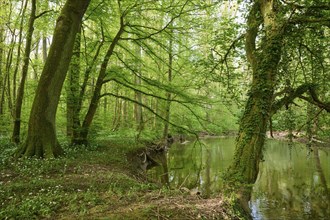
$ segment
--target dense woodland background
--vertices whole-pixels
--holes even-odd
[[[60,98],[56,116],[56,130],[61,141],[69,140],[73,143],[88,143],[73,137],[75,132],[85,126],[89,126],[88,139],[117,136],[138,138],[142,136],[154,139],[165,137],[169,132],[173,135],[201,133],[216,135],[238,130],[238,123],[243,112],[252,78],[252,69],[248,61],[244,43],[245,33],[248,27],[247,17],[251,6],[248,2],[225,1],[200,1],[196,0],[176,1],[107,1],[94,0],[90,3],[75,41],[73,55]],[[11,137],[17,144],[26,137],[29,116],[39,79],[47,58],[48,50],[52,42],[56,21],[65,2],[64,0],[42,1],[30,0],[14,1],[2,0],[0,10],[0,135],[6,137]],[[268,97],[275,101],[288,96],[300,86],[310,84],[316,85],[316,90],[324,104],[329,100],[329,5],[320,1],[307,1],[289,2],[283,1],[274,6],[283,14],[283,18],[294,24],[286,31],[279,63],[274,97]],[[305,132],[327,138],[330,131],[329,125],[329,115],[323,110],[311,104],[311,98],[303,93],[301,98],[287,104],[271,117],[271,129],[276,130],[289,130],[297,132]],[[256,44],[261,43],[265,31],[261,24]],[[20,123],[19,133],[12,132],[17,122]]]
[[[1,163],[6,165],[1,174],[4,178],[3,203],[8,208],[0,214],[6,217],[25,216],[31,217],[30,209],[35,216],[52,216],[73,202],[71,196],[78,198],[76,193],[65,194],[63,198],[56,193],[46,195],[46,214],[41,213],[38,207],[33,211],[29,205],[45,204],[38,193],[31,204],[26,192],[26,178],[35,179],[34,191],[45,188],[43,184],[53,186],[64,180],[61,175],[68,174],[77,177],[78,181],[73,180],[72,190],[76,190],[76,183],[85,177],[78,164],[83,163],[90,176],[99,175],[98,169],[102,163],[108,173],[98,179],[91,178],[92,183],[83,187],[89,190],[94,183],[93,193],[108,208],[108,200],[103,198],[104,194],[117,201],[117,195],[127,191],[136,180],[125,174],[125,156],[130,146],[136,147],[142,140],[157,141],[162,147],[167,146],[170,135],[174,137],[237,134],[234,159],[224,176],[224,195],[232,199],[229,206],[240,210],[243,216],[250,218],[249,202],[253,185],[257,179],[267,133],[282,131],[288,138],[303,137],[306,143],[329,141],[330,130],[329,49],[330,6],[328,0],[264,0],[242,1],[192,0],[119,0],[115,1],[97,0],[0,0],[0,143],[2,148]],[[91,143],[109,139],[116,140],[93,152],[81,152],[82,149],[94,149]],[[50,159],[63,155],[66,150],[68,158],[67,162],[61,157],[57,160],[10,160],[31,157]],[[114,183],[113,174],[118,176],[118,186],[109,188],[108,182]],[[15,208],[26,200],[27,208],[21,212]],[[42,182],[52,171],[54,180],[47,182]],[[22,180],[11,186],[12,177]],[[54,197],[61,206],[53,207]],[[137,192],[145,188],[138,183]],[[23,196],[15,198],[16,191]],[[77,208],[70,207],[68,214]],[[132,184],[125,184],[129,178]],[[72,148],[75,144],[82,148]],[[116,173],[114,169],[123,169]]]

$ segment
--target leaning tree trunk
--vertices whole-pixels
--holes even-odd
[[[101,95],[101,90],[104,83],[104,80],[106,76],[106,72],[108,64],[116,46],[121,36],[124,31],[124,28],[123,17],[121,17],[120,22],[120,28],[117,33],[109,47],[101,65],[100,71],[97,79],[92,98],[87,112],[85,116],[84,120],[80,129],[79,128],[79,133],[73,133],[73,136],[71,140],[71,144],[74,145],[88,145],[88,138],[89,130],[95,115]]]
[[[77,101],[75,108],[74,106],[74,111],[72,121],[72,126],[73,126],[72,130],[71,141],[71,145],[81,144],[80,143],[80,137],[82,126],[81,127],[80,116],[82,107],[88,81],[90,77],[90,75],[95,65],[100,52],[104,42],[102,39],[102,41],[99,45],[93,58],[91,63],[89,65],[85,71],[82,85],[78,87],[80,87],[80,91],[76,101]]]
[[[28,132],[26,141],[19,150],[17,156],[48,158],[55,157],[63,153],[63,151],[57,140],[55,122],[57,108],[61,91],[71,58],[76,35],[79,30],[83,16],[91,0],[67,0],[57,21],[53,37],[53,41],[45,64],[41,75],[32,107],[28,127]]]
[[[248,19],[248,28],[246,36],[246,51],[248,60],[252,67],[253,77],[248,99],[245,108],[245,110],[240,122],[240,127],[237,139],[236,148],[233,162],[229,168],[225,178],[225,183],[229,192],[235,193],[236,198],[234,203],[239,207],[243,208],[242,212],[248,217],[250,213],[248,203],[253,185],[257,178],[259,170],[259,163],[262,158],[262,151],[265,140],[266,132],[271,113],[272,99],[276,82],[277,67],[281,56],[282,34],[282,30],[276,22],[276,15],[273,9],[273,1],[263,0],[261,1],[256,1],[250,12]],[[260,48],[256,49],[256,39],[258,35],[258,28],[261,23],[264,24],[266,35],[260,43]]]

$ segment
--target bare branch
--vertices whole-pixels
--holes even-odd
[[[315,88],[311,87],[309,90],[309,92],[312,98],[313,102],[313,104],[317,105],[320,108],[326,110],[329,114],[330,112],[330,104],[329,102],[325,103],[327,102],[322,102],[319,98],[315,90]]]
[[[54,12],[54,10],[49,10],[45,11],[36,16],[35,15],[35,19],[37,19],[46,14],[50,12]]]
[[[131,89],[136,92],[138,92],[144,95],[156,98],[164,101],[168,101],[175,102],[182,105],[183,106],[190,111],[191,114],[193,114],[200,124],[205,130],[207,130],[202,122],[203,121],[209,123],[211,123],[207,120],[202,118],[195,113],[195,111],[187,104],[194,104],[195,106],[199,106],[203,107],[201,105],[197,103],[192,101],[188,102],[189,101],[183,101],[175,99],[171,99],[169,100],[166,98],[153,94],[148,93],[136,88],[131,85],[126,84],[116,79],[111,79],[114,81],[119,84],[124,86],[127,88]],[[132,84],[127,81],[126,82],[130,84]]]
[[[170,21],[162,28],[160,30],[156,31],[155,32],[143,37],[137,38],[133,38],[129,37],[125,38],[121,38],[121,40],[134,40],[132,41],[140,40],[144,40],[149,38],[162,32],[168,28],[174,21],[175,20],[181,16],[184,12],[185,11],[183,11],[187,4],[188,4],[189,0],[187,0],[183,5],[179,12],[176,16],[172,17]],[[126,25],[130,27],[134,27],[133,25],[128,24]],[[134,26],[136,27],[137,25]],[[151,29],[150,27],[149,29]]]
[[[306,122],[299,128],[298,128],[296,132],[296,137],[298,135],[304,126],[313,121],[321,114],[324,109],[320,109],[314,116],[314,117],[311,118]]]
[[[90,13],[86,16],[85,17],[84,22],[86,19],[87,21],[89,17],[99,8],[103,5],[104,1],[105,0],[102,0],[97,6],[90,10]]]
[[[227,63],[227,59],[232,49],[233,50],[235,47],[237,42],[244,38],[245,36],[246,35],[242,34],[231,43],[224,56],[222,58],[222,56],[219,52],[214,49],[216,48],[212,48],[212,52],[213,51],[218,54],[221,58],[221,60],[212,68],[211,73],[217,68],[219,64],[223,64],[225,61],[226,65],[227,66],[228,66]]]

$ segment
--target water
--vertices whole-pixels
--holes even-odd
[[[330,219],[330,149],[312,147],[312,151],[302,144],[295,143],[290,147],[287,142],[283,142],[272,140],[267,140],[265,147],[264,159],[265,161],[261,163],[259,175],[254,187],[250,204],[252,212],[253,218],[257,220],[271,219],[290,219],[294,220],[303,219]],[[202,140],[202,144],[198,143],[190,143],[186,145],[177,144],[173,145],[167,154],[167,163],[163,163],[164,166],[151,170],[148,175],[158,179],[174,188],[185,187],[193,191],[200,191],[202,195],[206,197],[220,191],[223,185],[221,177],[232,160],[234,152],[234,138],[215,138]]]

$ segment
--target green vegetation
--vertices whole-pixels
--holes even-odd
[[[330,134],[329,66],[329,6],[327,0],[282,1],[276,0],[230,1],[198,0],[161,0],[156,2],[144,0],[62,0],[50,1],[28,0],[1,0],[0,8],[0,138],[10,139],[15,145],[4,143],[3,159],[15,148],[13,166],[25,166],[37,173],[51,165],[56,173],[63,172],[64,167],[55,164],[64,159],[62,166],[75,157],[87,162],[82,157],[92,154],[93,144],[104,146],[98,141],[115,137],[119,140],[133,139],[123,147],[111,146],[111,151],[122,152],[138,143],[144,145],[144,138],[164,148],[169,144],[168,136],[181,137],[182,141],[190,136],[238,133],[235,158],[225,178],[229,186],[233,182],[239,186],[228,191],[242,198],[240,202],[248,213],[249,190],[244,186],[254,184],[259,172],[259,163],[263,157],[263,148],[267,131],[286,131],[291,139],[304,136],[310,144],[314,141],[327,142]],[[84,149],[89,153],[71,152],[72,149]],[[91,164],[99,159],[89,160]],[[103,148],[99,152],[109,152]]]
[[[194,219],[198,216],[208,218],[214,215],[229,218],[233,215],[230,206],[223,202],[221,206],[209,207],[203,203],[218,204],[222,198],[204,199],[194,196],[186,195],[177,189],[170,190],[154,182],[147,181],[141,170],[127,162],[126,154],[140,147],[131,139],[124,140],[115,138],[111,140],[98,141],[98,145],[91,145],[87,148],[78,147],[74,148],[63,145],[66,153],[64,157],[41,160],[35,158],[13,161],[10,155],[15,151],[15,147],[4,140],[1,140],[1,162],[0,219],[53,218],[59,219],[92,218],[126,219],[165,218],[178,217]]]

